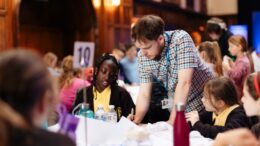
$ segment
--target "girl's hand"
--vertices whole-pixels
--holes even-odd
[[[127,120],[128,119],[132,121],[134,121],[134,116],[136,115],[130,114],[127,116]]]
[[[192,111],[190,112],[185,114],[187,121],[190,121],[192,126],[198,121],[199,121],[199,116],[198,111]]]
[[[127,117],[127,119],[132,120],[130,121],[134,121],[135,117],[134,113],[134,109],[132,107],[131,112]]]

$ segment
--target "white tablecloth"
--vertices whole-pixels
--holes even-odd
[[[86,119],[80,117],[80,121],[76,131],[76,140],[77,146],[86,146],[86,141],[88,141],[88,146],[124,146],[127,139],[127,132],[129,132],[129,129],[138,128],[134,123],[123,117],[117,124],[111,124],[106,122],[100,121],[93,119],[87,119],[87,124],[86,124]],[[164,122],[160,122],[155,124],[151,124],[140,126],[149,132],[149,146],[173,146],[172,142],[173,137],[172,132],[173,131],[172,126]],[[213,141],[200,135],[200,133],[196,131],[190,132],[190,146],[211,146]],[[56,125],[48,128],[51,131],[58,131],[60,125]],[[85,135],[86,131],[88,136]]]

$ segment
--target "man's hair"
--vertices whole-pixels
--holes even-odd
[[[132,27],[131,34],[133,41],[143,40],[145,39],[152,40],[156,40],[160,35],[164,33],[164,29],[165,25],[164,21],[158,16],[152,15],[146,15],[144,16],[138,20],[136,24]]]

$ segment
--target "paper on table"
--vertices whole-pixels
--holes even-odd
[[[137,125],[135,124],[131,121],[124,117],[123,116],[117,124],[113,124],[98,120],[92,119],[87,119],[87,131],[88,135],[86,140],[85,130],[85,126],[86,126],[84,123],[85,119],[81,117],[80,120],[78,127],[76,131],[77,140],[77,144],[80,145],[85,146],[87,140],[87,143],[92,145],[107,144],[121,144],[125,139],[125,134],[128,130],[129,129]]]
[[[121,117],[120,121],[116,124],[115,129],[112,130],[108,138],[107,144],[122,144],[122,143],[126,138],[126,132],[130,129],[134,127],[137,127],[137,125],[131,121],[124,117]]]
[[[98,120],[94,119],[90,119],[82,117],[80,117],[80,121],[76,131],[76,139],[78,146],[79,144],[81,145],[85,144],[84,146],[86,145],[86,140],[88,144],[96,145],[100,144],[104,144],[108,139],[108,137],[110,134],[115,128],[116,127],[115,124],[113,124]],[[87,131],[87,138],[86,137],[85,131]],[[87,126],[87,130],[86,129]],[[88,124],[85,124],[86,123]]]

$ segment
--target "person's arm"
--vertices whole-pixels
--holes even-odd
[[[134,117],[134,122],[138,124],[142,121],[149,108],[151,96],[152,84],[153,83],[142,83],[141,82],[140,87],[137,99],[136,106],[136,113]]]
[[[240,129],[231,130],[220,134],[217,136],[213,144],[213,146],[231,146],[229,145],[238,146],[259,146],[259,143],[256,138],[249,130],[244,128],[240,128]]]
[[[225,124],[225,126],[210,125],[210,123],[203,123],[199,121],[198,121],[192,125],[194,130],[196,130],[200,132],[204,137],[208,137],[214,139],[217,135],[218,134],[225,131],[229,131],[227,130],[243,127],[248,127],[248,120],[245,113],[242,108],[237,108],[233,110],[227,118],[227,120]]]
[[[131,115],[132,108],[133,110],[135,109],[135,105],[130,94],[129,93],[126,89],[119,87],[121,91],[120,90],[121,94],[120,92],[121,99],[122,115],[123,116],[127,117],[130,113]]]
[[[187,98],[190,88],[192,80],[192,78],[194,70],[193,68],[188,68],[190,69],[183,69],[179,70],[178,75],[178,82],[176,87],[175,92],[173,99],[173,108],[168,122],[171,123],[173,123],[174,122],[176,113],[175,106],[176,103],[181,102],[185,104],[186,104],[187,100]]]

